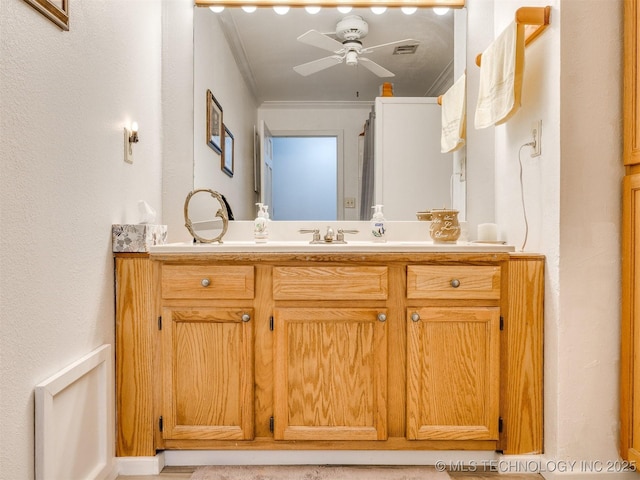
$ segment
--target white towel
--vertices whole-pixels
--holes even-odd
[[[524,66],[524,25],[512,22],[488,48],[482,53],[478,101],[475,117],[475,127],[479,129],[504,123],[517,111],[521,104],[522,79]]]
[[[466,74],[463,74],[448,90],[442,97],[442,109],[441,113],[442,123],[441,146],[441,152],[446,153],[455,151],[462,147],[465,143],[466,133]]]

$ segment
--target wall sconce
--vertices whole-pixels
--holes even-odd
[[[124,129],[124,134],[125,146],[124,144],[125,152],[125,162],[133,164],[133,150],[132,148],[134,143],[138,143],[139,139],[138,134],[138,126],[137,122],[132,122],[130,130],[126,126]]]

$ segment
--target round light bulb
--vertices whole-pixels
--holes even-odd
[[[449,8],[447,7],[436,7],[434,8],[433,9],[434,13],[441,16],[446,14],[447,12],[448,14]]]
[[[277,15],[284,15],[288,13],[290,9],[290,7],[288,6],[274,6],[273,9]]]
[[[248,6],[243,6],[241,7],[244,12],[248,13],[252,13],[256,11],[257,9],[257,7],[252,5],[246,5]]]
[[[134,132],[138,132],[139,127],[137,122],[133,121],[131,125],[131,131]]]
[[[406,7],[401,7],[401,11],[406,15],[410,15],[414,14],[417,10],[417,7],[412,7],[404,6]]]
[[[387,7],[383,6],[373,6],[375,7],[371,7],[370,9],[374,14],[379,15],[383,14],[387,9]]]
[[[340,13],[345,14],[351,12],[352,8],[351,6],[338,6],[337,9]]]
[[[215,5],[217,6],[213,6],[209,7],[210,10],[215,13],[221,13],[224,9],[225,7],[222,5]]]
[[[307,13],[312,14],[316,14],[320,12],[321,8],[320,6],[306,6],[305,9]]]

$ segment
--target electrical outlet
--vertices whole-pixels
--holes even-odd
[[[532,123],[531,131],[534,145],[532,147],[531,153],[531,157],[536,157],[541,155],[541,125],[543,121],[539,120]]]
[[[355,208],[356,201],[354,197],[345,197],[344,202],[344,207],[347,208]]]

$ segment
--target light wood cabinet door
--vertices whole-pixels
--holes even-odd
[[[385,309],[350,308],[276,308],[274,312],[274,328],[275,332],[274,439],[279,440],[385,440],[387,436],[386,410],[387,384],[387,329]]]
[[[407,437],[412,440],[498,440],[499,402],[499,329],[500,315],[498,307],[425,307],[407,310]]]
[[[630,461],[640,462],[640,281],[640,256],[639,252],[640,232],[640,176],[639,172],[640,156],[640,0],[624,0],[624,78],[623,101],[623,157],[626,170],[623,186],[622,232],[622,297],[620,395],[620,451],[623,458]]]
[[[252,439],[254,435],[253,395],[254,391],[253,364],[253,310],[226,308],[178,309],[164,308],[162,329],[164,398],[163,403],[163,439],[239,440]]]
[[[622,287],[621,370],[621,450],[623,458],[632,461],[640,462],[640,424],[638,412],[640,412],[640,331],[638,319],[640,318],[640,279],[637,274],[640,270],[640,251],[638,243],[640,238],[640,174],[625,176],[623,186],[622,272],[623,278]]]
[[[624,7],[624,72],[623,109],[623,126],[624,130],[623,137],[623,151],[624,165],[640,165],[640,36],[640,4],[638,0],[625,0]]]

